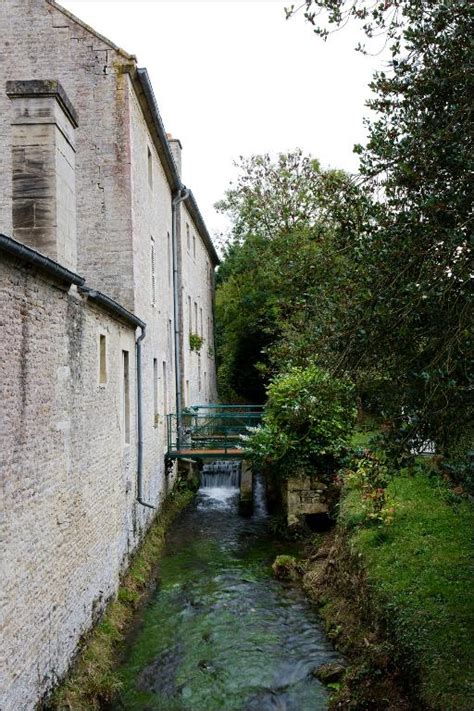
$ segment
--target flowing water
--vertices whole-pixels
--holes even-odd
[[[317,613],[297,587],[275,580],[272,575],[271,564],[277,554],[289,552],[288,546],[274,541],[269,530],[262,483],[258,476],[255,483],[253,515],[245,517],[239,515],[238,472],[231,468],[210,469],[203,471],[202,484],[195,503],[176,520],[169,534],[159,568],[159,584],[144,613],[131,643],[121,671],[124,687],[121,702],[115,709],[157,711],[321,711],[327,708],[327,690],[310,674],[314,668],[338,657],[324,636]]]

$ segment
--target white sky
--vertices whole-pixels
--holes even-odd
[[[183,182],[192,189],[212,235],[226,229],[227,220],[212,208],[221,197],[235,173],[233,162],[240,155],[268,152],[273,154],[298,147],[318,158],[323,165],[356,171],[358,158],[352,152],[353,145],[364,140],[363,118],[368,112],[364,104],[370,94],[368,84],[373,73],[382,63],[380,57],[366,57],[353,51],[360,37],[355,26],[333,35],[324,43],[316,36],[301,14],[286,22],[284,9],[292,0],[59,0],[63,6],[130,53],[137,55],[139,65],[148,68],[166,130],[181,140],[183,147]]]

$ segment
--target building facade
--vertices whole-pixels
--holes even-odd
[[[219,261],[192,192],[181,182],[181,144],[165,133],[147,72],[130,56],[51,0],[3,0],[0,6],[3,47],[0,56],[0,334],[1,442],[0,461],[3,496],[3,636],[4,670],[0,700],[2,711],[32,708],[66,672],[79,640],[117,590],[119,577],[173,481],[176,472],[166,464],[166,415],[189,404],[213,402],[216,398],[213,335],[214,268]]]

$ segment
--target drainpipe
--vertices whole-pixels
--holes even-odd
[[[177,232],[178,218],[178,205],[189,197],[189,190],[182,185],[172,199],[172,249],[173,271],[173,302],[174,324],[175,383],[176,401],[177,429],[177,446],[179,446],[181,435],[182,388],[180,326],[179,318],[180,286],[178,263],[178,251],[177,244],[178,236]]]
[[[137,398],[137,488],[137,502],[148,508],[154,509],[155,507],[143,500],[143,426],[142,403],[142,369],[141,344],[145,336],[145,325],[140,325],[141,333],[136,340],[136,376]]]
[[[130,312],[114,300],[99,291],[83,285],[79,285],[78,290],[90,300],[96,303],[109,312],[123,320],[129,325],[141,329],[141,333],[136,340],[136,359],[137,421],[137,502],[146,507],[154,509],[155,507],[143,500],[143,426],[142,403],[142,368],[141,345],[146,333],[146,324],[134,314]]]

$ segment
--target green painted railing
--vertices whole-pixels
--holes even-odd
[[[197,455],[202,457],[211,452],[219,451],[226,455],[242,449],[242,440],[241,435],[248,433],[249,428],[259,426],[262,415],[262,407],[255,406],[216,405],[198,405],[190,407],[183,411],[180,416],[173,414],[167,415],[168,457],[173,457]]]

